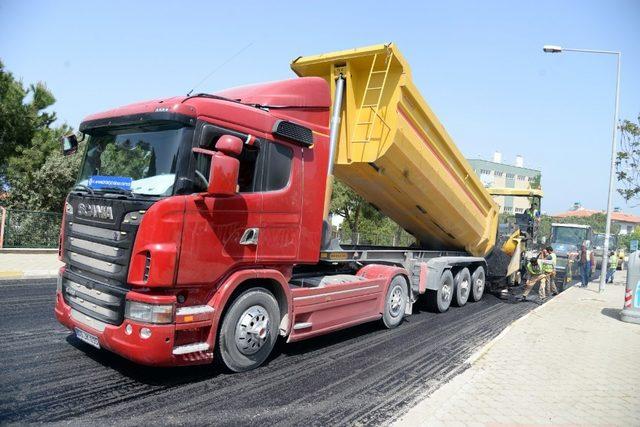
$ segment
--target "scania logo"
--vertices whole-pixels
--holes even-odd
[[[78,203],[78,213],[80,216],[84,216],[101,219],[106,219],[113,220],[113,212],[111,206],[98,205],[94,204],[82,203]]]

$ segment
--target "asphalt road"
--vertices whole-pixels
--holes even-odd
[[[388,331],[377,323],[363,325],[308,341],[292,344],[280,343],[268,363],[255,371],[239,374],[225,374],[216,366],[162,369],[141,367],[105,351],[99,351],[79,341],[55,321],[53,312],[55,285],[53,280],[35,281],[0,281],[0,360],[2,364],[0,387],[0,423],[69,422],[73,424],[102,422],[135,425],[152,422],[166,424],[265,425],[344,425],[385,424],[399,416],[420,397],[437,388],[451,376],[466,368],[464,361],[480,346],[498,334],[509,324],[535,307],[536,303],[516,303],[502,301],[489,294],[480,301],[440,314],[431,313],[420,307],[398,328]]]

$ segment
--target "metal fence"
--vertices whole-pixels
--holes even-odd
[[[61,213],[5,209],[7,210],[4,216],[4,227],[2,227],[3,236],[0,239],[4,248],[58,248],[60,227],[62,217]]]
[[[352,233],[341,230],[332,232],[332,238],[338,238],[340,244],[351,245],[376,246],[408,247],[415,243],[415,238],[407,233],[405,232],[391,234],[382,232],[378,233],[370,233],[365,235],[364,233]]]

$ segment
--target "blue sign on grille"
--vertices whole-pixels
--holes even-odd
[[[88,182],[88,186],[94,189],[113,188],[117,188],[127,190],[131,190],[132,179],[131,177],[113,176],[91,176]]]

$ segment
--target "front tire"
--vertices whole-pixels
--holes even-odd
[[[262,288],[254,288],[245,291],[234,300],[225,315],[218,336],[218,343],[217,350],[222,361],[227,368],[234,372],[241,372],[257,368],[265,361],[271,352],[277,340],[280,320],[280,311],[277,301],[270,292]]]
[[[390,329],[398,326],[403,320],[408,299],[408,287],[405,278],[401,276],[397,276],[392,279],[387,291],[383,315],[382,319],[385,326]]]

